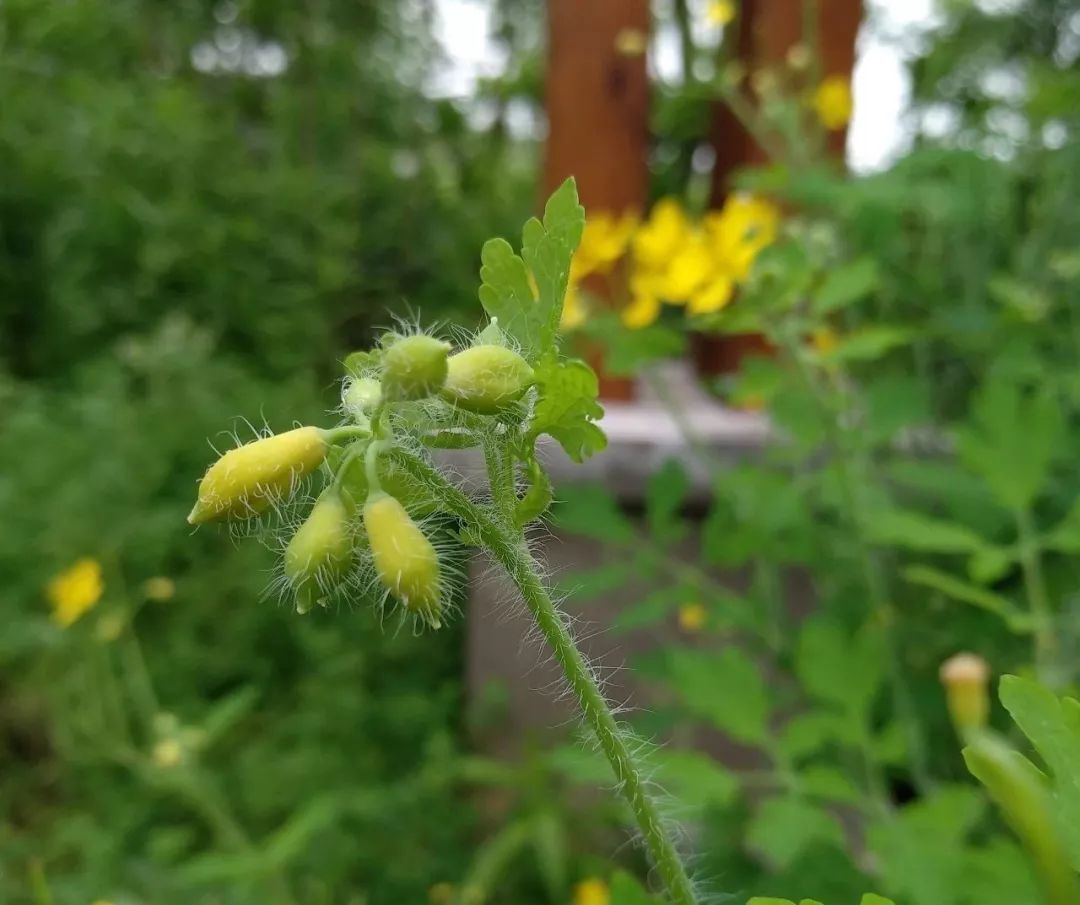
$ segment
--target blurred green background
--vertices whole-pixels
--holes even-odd
[[[379,905],[450,901],[442,884],[460,882],[492,828],[478,783],[544,802],[556,784],[542,762],[509,776],[469,754],[462,622],[422,637],[386,630],[366,608],[314,613],[302,620],[264,596],[273,556],[258,545],[184,530],[195,481],[229,433],[323,419],[337,403],[341,359],[394,317],[475,326],[478,249],[489,235],[514,235],[538,200],[539,129],[513,127],[515,109],[533,124],[541,114],[543,9],[515,0],[490,3],[491,44],[506,63],[464,100],[439,95],[449,51],[434,37],[440,5],[427,1],[4,0],[0,5],[0,513],[0,902],[18,904],[297,902]],[[1076,314],[1053,301],[1077,293],[1080,160],[1075,139],[1080,102],[1080,6],[1074,0],[950,3],[937,5],[935,26],[907,49],[915,111],[908,140],[885,170],[847,184],[812,178],[784,186],[789,199],[828,213],[855,253],[874,256],[885,276],[884,304],[925,331],[920,365],[935,383],[934,409],[945,415],[965,409],[971,388],[1011,348],[1022,369],[1039,360],[1074,412],[1080,392],[1075,370]],[[656,79],[650,195],[692,194],[708,173],[683,166],[710,130],[698,85]],[[100,563],[103,592],[92,613],[65,627],[49,616],[48,583],[84,557]],[[518,863],[493,902],[559,902],[542,854],[548,837],[556,854],[572,829],[536,824],[538,857]],[[601,828],[571,848],[574,876],[602,873],[609,838]],[[656,7],[659,32],[677,39],[680,3]],[[1069,505],[1075,475],[1055,488],[1055,513]],[[1000,73],[1021,73],[1022,98],[1001,87]],[[995,315],[974,303],[990,283]]]

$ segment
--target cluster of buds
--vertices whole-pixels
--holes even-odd
[[[533,383],[533,370],[493,323],[472,345],[452,355],[452,345],[425,333],[389,334],[377,349],[353,356],[342,394],[342,422],[328,429],[306,426],[255,440],[224,453],[204,474],[188,521],[195,525],[218,520],[246,520],[284,511],[286,503],[304,498],[301,490],[320,474],[323,484],[308,512],[284,544],[280,582],[291,594],[300,613],[318,604],[325,605],[339,593],[373,586],[419,621],[432,627],[440,626],[451,583],[432,527],[424,518],[438,509],[437,500],[421,483],[396,469],[389,453],[397,446],[415,450],[440,444],[433,438],[453,436],[467,440],[523,401]]]

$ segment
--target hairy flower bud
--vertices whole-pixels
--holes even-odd
[[[486,344],[474,346],[449,358],[446,381],[442,391],[444,398],[462,408],[480,414],[494,414],[507,404],[519,398],[533,382],[533,370],[517,352],[503,346]]]
[[[343,406],[347,413],[355,420],[362,420],[366,424],[367,417],[376,407],[381,400],[382,392],[381,386],[379,381],[369,377],[347,379],[342,395]]]
[[[940,670],[940,677],[946,691],[949,713],[956,727],[961,731],[981,728],[986,725],[989,709],[988,683],[990,676],[989,666],[981,657],[970,653],[959,653],[944,662]]]
[[[308,517],[291,539],[284,553],[284,574],[297,592],[298,608],[303,610],[341,580],[351,565],[353,552],[353,540],[350,528],[350,511],[336,489],[330,488],[316,502]]]
[[[437,554],[432,544],[395,497],[377,491],[368,500],[363,509],[363,519],[379,580],[410,611],[419,615],[436,628],[440,625],[441,597],[441,577]]]
[[[439,391],[447,376],[447,358],[450,348],[449,344],[424,334],[418,334],[397,339],[386,351],[383,356],[382,392],[389,400],[412,400],[425,398]]]
[[[199,486],[197,502],[188,516],[188,523],[200,524],[223,517],[245,518],[257,514],[269,507],[274,500],[289,493],[295,480],[313,471],[325,458],[328,447],[323,430],[308,426],[263,438],[228,451],[209,468]]]

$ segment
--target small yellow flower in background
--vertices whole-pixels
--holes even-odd
[[[639,221],[635,214],[628,212],[617,218],[608,212],[601,212],[587,217],[579,246],[572,260],[571,267],[573,274],[579,279],[592,273],[607,273],[626,252]]]
[[[176,589],[175,582],[170,578],[163,576],[156,576],[145,581],[143,585],[143,592],[145,597],[150,600],[155,601],[162,602],[170,600],[175,594]]]
[[[821,356],[827,356],[833,352],[839,345],[840,339],[839,335],[832,329],[828,327],[822,327],[813,331],[811,338],[811,344],[814,350]]]
[[[700,233],[690,234],[684,245],[671,259],[668,266],[662,294],[666,301],[673,304],[685,304],[692,296],[708,279],[715,265],[714,259],[704,238]]]
[[[706,626],[708,613],[704,606],[697,602],[690,602],[682,605],[678,612],[678,622],[680,629],[688,633],[696,633]]]
[[[732,0],[711,0],[706,11],[706,18],[709,24],[716,26],[723,26],[729,24],[735,17],[737,11],[735,4]]]
[[[560,323],[560,329],[565,332],[572,331],[583,325],[587,319],[587,308],[576,285],[570,283],[567,288]]]
[[[714,252],[723,263],[723,269],[737,282],[742,282],[747,278],[759,253],[775,241],[779,229],[780,211],[775,205],[759,197],[739,194],[729,196],[720,211],[706,215],[703,224],[713,243]]]
[[[99,899],[93,901],[90,905],[113,905],[113,903],[108,900]]]
[[[433,905],[451,905],[454,899],[455,893],[455,888],[453,884],[448,882],[440,882],[431,886],[428,891],[428,896],[429,902]]]
[[[646,222],[642,224],[633,239],[633,251],[636,265],[648,269],[662,269],[667,266],[668,262],[687,241],[691,234],[691,227],[686,214],[680,202],[673,198],[663,198],[654,205]]]
[[[842,75],[833,75],[825,78],[814,93],[812,105],[824,128],[833,131],[841,129],[850,121],[853,109],[853,100],[849,80]]]
[[[607,884],[598,878],[589,878],[577,884],[574,891],[573,905],[610,905],[610,893]]]
[[[735,285],[731,277],[724,273],[719,273],[715,275],[694,294],[687,304],[687,312],[691,315],[702,315],[714,313],[723,309],[733,298]]]
[[[634,296],[630,304],[622,309],[621,318],[624,325],[630,329],[641,329],[654,323],[659,317],[661,310],[661,302],[655,294],[643,293]]]
[[[184,754],[183,747],[176,738],[166,738],[157,742],[152,749],[152,758],[156,766],[166,769],[175,767],[182,762]]]
[[[79,560],[68,569],[53,579],[47,586],[47,595],[51,604],[53,621],[62,627],[67,628],[98,603],[104,590],[103,578],[100,563],[91,558],[84,558]]]
[[[627,28],[618,32],[615,39],[615,47],[617,52],[625,56],[640,56],[646,52],[648,42],[647,35],[642,31],[638,29]]]

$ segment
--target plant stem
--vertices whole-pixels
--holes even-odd
[[[620,727],[565,622],[539,576],[520,529],[513,531],[492,517],[490,511],[475,504],[460,490],[448,482],[429,464],[402,450],[394,450],[391,454],[404,467],[435,489],[447,508],[478,530],[485,545],[515,583],[552,650],[580,706],[586,721],[616,775],[621,793],[629,805],[642,834],[646,846],[664,882],[671,905],[695,905],[696,899],[683,863],[662,819],[656,802],[649,792],[643,770],[632,752],[627,733]]]
[[[1022,507],[1016,514],[1021,566],[1025,590],[1034,624],[1034,636],[1036,671],[1041,680],[1053,686],[1052,672],[1056,654],[1056,641],[1051,608],[1042,566],[1042,559],[1030,510]]]

